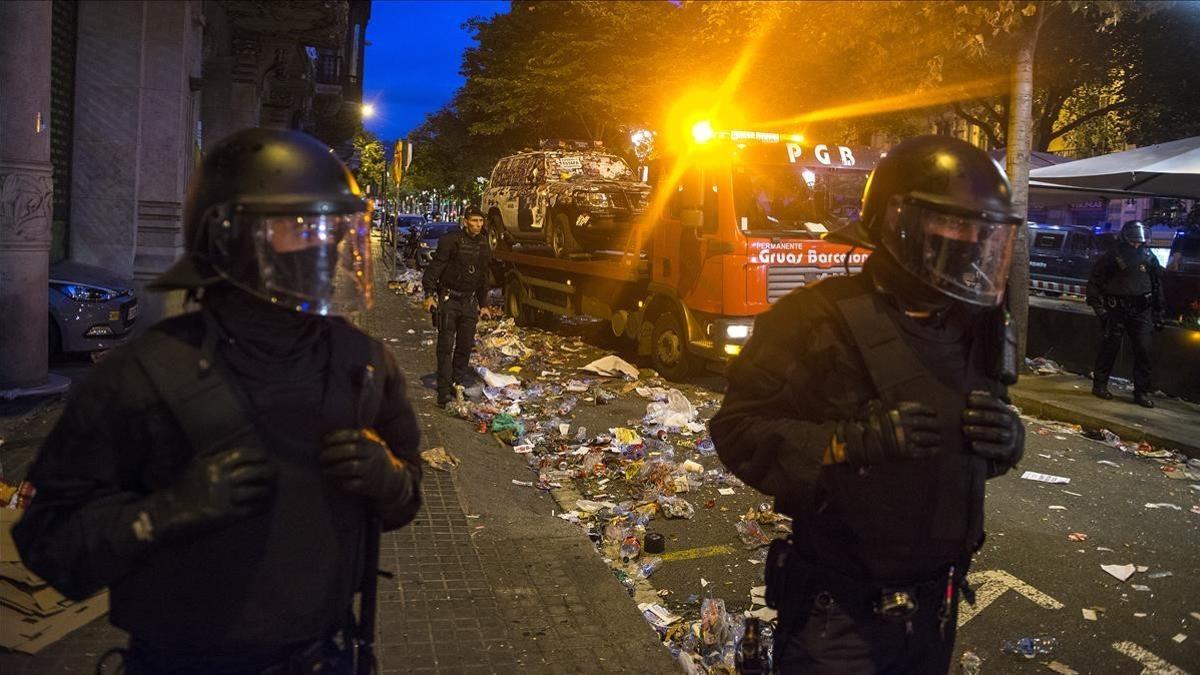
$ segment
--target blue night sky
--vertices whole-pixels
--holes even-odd
[[[446,1],[374,0],[367,30],[364,83],[364,101],[375,104],[376,118],[366,121],[366,127],[385,142],[401,138],[427,116],[448,102],[464,80],[459,74],[462,52],[474,43],[462,24],[470,18],[509,11],[508,1]]]

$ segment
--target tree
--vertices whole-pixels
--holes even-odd
[[[362,187],[371,186],[371,194],[379,196],[384,185],[386,168],[384,147],[382,143],[372,132],[360,129],[354,136],[353,144],[360,163],[354,172],[357,181]]]

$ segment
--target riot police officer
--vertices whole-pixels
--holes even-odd
[[[774,644],[776,668],[782,672],[947,672],[953,648],[958,597],[972,556],[982,543],[984,483],[1015,465],[1023,452],[1024,432],[1017,415],[1007,406],[1005,381],[1013,381],[1012,350],[1004,351],[1002,302],[1019,216],[1011,204],[1009,184],[999,167],[981,150],[955,139],[927,135],[900,143],[877,165],[864,191],[860,237],[876,247],[861,274],[828,279],[792,292],[759,317],[744,350],[729,366],[726,398],[709,426],[720,458],[740,479],[775,498],[777,510],[794,518],[793,538],[773,542],[767,561],[767,599],[781,617]]]
[[[438,331],[437,348],[437,403],[442,407],[452,399],[454,384],[465,384],[470,380],[469,361],[474,344],[476,327],[482,308],[487,312],[488,276],[491,255],[487,239],[483,234],[484,214],[477,208],[471,207],[466,212],[462,229],[448,233],[440,239],[434,256],[423,276],[426,312],[436,310],[435,321]]]
[[[27,565],[70,598],[83,598],[108,585],[111,591],[111,622],[131,635],[124,659],[125,673],[349,672],[350,610],[365,567],[374,571],[377,561],[363,560],[372,522],[391,530],[411,521],[419,505],[419,432],[401,373],[385,347],[338,316],[370,304],[369,222],[359,188],[343,164],[317,139],[291,130],[250,129],[235,134],[214,146],[192,178],[184,207],[185,256],[154,282],[157,289],[184,289],[200,309],[162,321],[102,362],[77,388],[29,473],[37,495],[12,534]]]
[[[1150,409],[1155,405],[1149,394],[1151,386],[1151,331],[1153,327],[1162,328],[1164,297],[1160,280],[1162,269],[1157,259],[1146,247],[1146,229],[1141,221],[1126,221],[1115,246],[1097,260],[1090,274],[1086,293],[1087,301],[1101,320],[1102,337],[1093,372],[1093,395],[1109,401],[1114,397],[1108,388],[1109,377],[1119,353],[1123,336],[1127,335],[1133,351],[1134,403]]]

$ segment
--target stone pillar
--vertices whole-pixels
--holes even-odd
[[[89,1],[80,2],[76,78],[75,135],[72,178],[71,259],[107,269],[132,280],[139,299],[139,327],[145,327],[182,305],[173,298],[145,292],[145,285],[182,254],[182,202],[195,158],[196,97],[189,82],[200,75],[202,21],[199,2]]]
[[[261,85],[264,56],[263,46],[256,37],[235,30],[224,8],[220,4],[211,2],[205,4],[206,32],[206,54],[203,71],[202,112],[204,143],[208,147],[235,132],[247,128],[260,126],[261,117]]]
[[[50,119],[51,4],[47,2],[0,2],[0,25],[4,26],[4,37],[0,42],[0,222],[0,389],[14,389],[40,386],[46,383],[48,368],[48,270],[52,208],[52,166],[50,162]]]

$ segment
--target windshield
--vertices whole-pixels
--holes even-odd
[[[844,227],[858,220],[862,194],[868,174],[864,171],[808,168],[790,165],[735,166],[733,177],[734,200],[740,228],[746,232],[800,232],[815,236]]]
[[[581,178],[592,179],[621,180],[634,180],[633,172],[623,159],[616,156],[604,154],[589,153],[566,155],[548,158],[551,175],[557,175],[563,180],[573,180]]]

